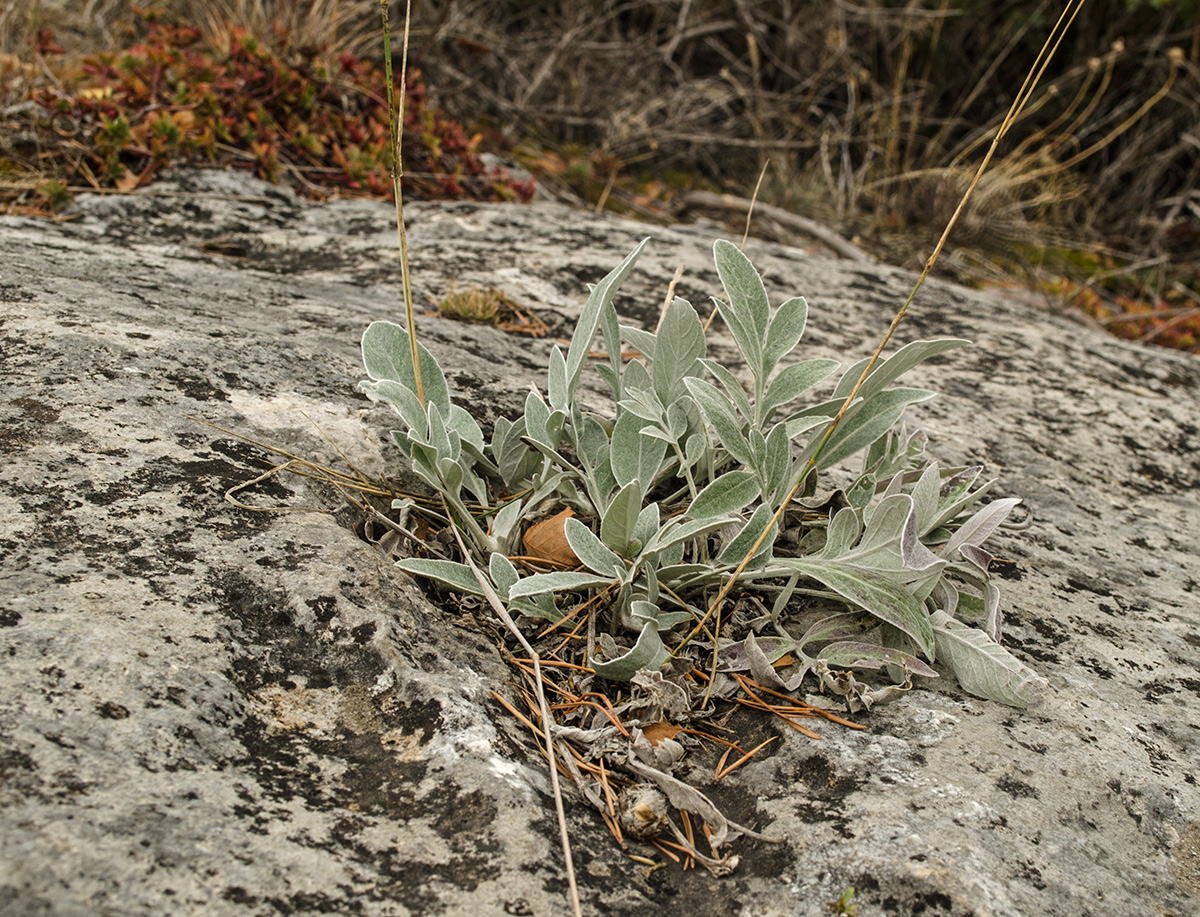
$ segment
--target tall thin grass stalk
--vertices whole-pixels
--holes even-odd
[[[392,159],[391,177],[392,175],[398,237],[401,260],[401,273],[406,320],[416,393],[421,404],[425,404],[417,342],[405,223],[403,213],[402,177],[403,171],[401,156],[406,97],[407,60],[410,28],[411,0],[406,0],[401,73],[402,88],[398,105],[395,99],[393,79],[389,14],[389,0],[380,0],[384,49],[384,61],[389,115],[390,147]]]
[[[906,315],[915,297],[930,273],[961,214],[990,163],[1001,140],[1010,128],[1019,119],[1072,22],[1087,0],[1072,0],[1064,10],[1042,47],[996,134],[971,183],[964,193],[910,293],[896,314],[856,383],[827,429],[816,450],[805,466],[768,524],[719,591],[702,618],[676,651],[700,633],[711,617],[721,606],[751,560],[756,555],[815,466],[820,455],[877,362],[883,350]]]

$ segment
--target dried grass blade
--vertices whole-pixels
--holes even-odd
[[[570,897],[575,917],[582,917],[582,909],[572,857],[563,799],[558,777],[556,748],[550,726],[552,721],[546,700],[538,655],[518,628],[489,581],[475,563],[458,527],[451,518],[450,526],[463,557],[497,615],[534,662],[538,706],[542,717],[546,756],[551,763],[550,772],[551,785],[560,831],[560,839],[563,850]],[[443,500],[443,508],[450,517],[449,508]]]

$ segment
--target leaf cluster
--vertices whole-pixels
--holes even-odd
[[[900,424],[907,406],[932,398],[933,391],[893,385],[911,367],[967,343],[953,339],[911,342],[870,367],[824,359],[793,360],[807,323],[808,304],[797,296],[772,309],[759,273],[735,245],[718,240],[713,254],[726,297],[713,300],[745,364],[744,380],[709,356],[704,325],[692,304],[676,297],[653,332],[621,324],[612,300],[646,243],[641,243],[591,291],[569,345],[550,352],[545,391],[530,390],[521,417],[499,420],[488,438],[468,412],[453,402],[444,374],[431,354],[418,344],[424,404],[417,394],[407,331],[394,323],[373,322],[362,337],[366,395],[393,407],[402,424],[392,435],[418,475],[439,493],[492,587],[513,613],[558,622],[587,595],[606,594],[604,658],[589,658],[589,668],[605,679],[624,683],[677,657],[707,652],[721,673],[748,669],[758,683],[796,690],[809,674],[855,710],[908,689],[913,675],[937,677],[931,663],[944,663],[968,692],[1018,707],[1038,703],[1046,683],[1000,645],[1002,615],[983,544],[1020,501],[1011,498],[980,504],[993,482],[980,482],[981,467],[945,468],[924,458],[925,437]],[[563,506],[574,511],[561,526],[577,568],[524,575],[513,561],[530,521]],[[741,593],[764,611],[740,633],[720,635],[704,608],[740,565]],[[398,563],[405,571],[478,595],[482,587],[467,564],[413,556]],[[575,394],[598,334],[607,355],[594,367],[611,393],[611,415],[583,411]],[[849,485],[817,497],[817,478],[849,462],[857,466]],[[885,673],[893,685],[880,688],[857,680],[852,671]],[[797,637],[798,608],[822,613]],[[829,395],[813,397],[817,385],[835,376]]]

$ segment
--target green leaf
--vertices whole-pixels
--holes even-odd
[[[911,491],[913,501],[916,527],[919,535],[924,535],[933,528],[937,518],[938,501],[941,484],[941,472],[937,462],[933,462],[923,472]]]
[[[878,393],[847,414],[832,435],[826,447],[818,457],[818,468],[824,469],[834,466],[870,445],[886,433],[900,418],[909,405],[927,400],[934,396],[933,392],[914,389],[894,389]]]
[[[627,557],[636,552],[630,550],[630,544],[635,538],[635,532],[642,507],[643,494],[640,482],[635,479],[621,488],[604,512],[600,530],[600,540],[610,549],[620,555]]]
[[[917,657],[897,649],[885,647],[879,644],[853,641],[829,643],[817,656],[828,664],[849,668],[860,668],[877,670],[887,665],[906,667],[913,674],[934,678],[938,677],[938,673]]]
[[[821,557],[832,560],[844,555],[857,543],[862,533],[862,526],[859,515],[852,507],[844,507],[837,511],[828,525],[825,544],[820,552]]]
[[[874,474],[868,473],[859,477],[846,491],[846,498],[851,507],[862,509],[866,507],[876,494],[877,479]]]
[[[726,515],[740,511],[761,495],[761,485],[756,475],[750,471],[734,470],[720,476],[700,492],[687,510],[687,515],[696,520]]]
[[[565,360],[560,347],[556,345],[551,349],[548,365],[548,393],[550,405],[553,409],[566,412],[570,406],[567,385],[567,372]]]
[[[799,573],[821,583],[853,604],[864,609],[882,621],[891,624],[910,636],[931,662],[935,657],[933,631],[923,604],[915,599],[905,588],[880,572],[830,560],[810,558],[776,558],[774,564]]]
[[[1017,504],[1021,502],[1020,498],[1004,498],[988,504],[961,525],[945,545],[943,552],[948,555],[966,545],[980,546],[1008,516]]]
[[[566,360],[567,376],[567,403],[573,399],[575,389],[592,347],[592,342],[601,320],[601,314],[605,307],[610,306],[616,290],[632,269],[648,239],[643,239],[621,263],[593,288],[582,310],[570,343]]]
[[[764,466],[765,494],[769,496],[772,506],[776,506],[784,495],[791,463],[791,446],[785,424],[777,424],[766,437],[766,453]]]
[[[933,341],[915,341],[905,345],[890,357],[877,361],[858,394],[865,399],[880,392],[907,371],[930,357],[969,345],[969,341],[961,339],[941,339]],[[845,399],[858,381],[868,361],[864,359],[848,369],[835,389],[833,397]]]
[[[682,381],[685,377],[695,375],[698,369],[698,361],[705,356],[705,338],[703,328],[695,309],[685,300],[676,297],[668,307],[663,317],[657,336],[657,343],[651,367],[655,391],[664,405],[670,405],[684,392]]]
[[[722,447],[744,465],[753,465],[748,442],[741,430],[741,425],[735,416],[728,400],[710,383],[695,377],[688,377],[683,382],[709,422],[716,431]]]
[[[361,345],[364,365],[371,380],[389,380],[401,383],[415,393],[416,389],[408,333],[402,326],[389,322],[377,321],[371,323],[364,332]],[[449,415],[451,402],[445,376],[433,355],[418,341],[417,348],[422,380],[422,389],[426,403],[436,403],[444,417]]]
[[[760,504],[756,509],[747,523],[723,549],[718,559],[719,563],[734,565],[740,564],[767,527],[771,525],[771,531],[746,565],[748,569],[760,566],[770,555],[779,529],[772,523],[773,509],[765,504]]]
[[[492,525],[492,534],[499,544],[506,546],[522,516],[525,505],[521,498],[514,498],[499,508],[494,517]]]
[[[389,404],[397,411],[407,428],[406,432],[412,431],[418,439],[426,439],[428,434],[427,414],[414,392],[401,383],[391,380],[380,380],[375,382],[365,381],[359,382],[359,388],[372,400]]]
[[[609,576],[614,579],[622,578],[626,569],[620,558],[614,553],[585,525],[575,517],[565,519],[564,532],[568,542],[575,554],[584,565],[598,574]]]
[[[858,611],[826,617],[811,625],[804,635],[796,645],[801,649],[810,643],[831,641],[859,637],[867,630],[879,626],[873,618]]]
[[[558,444],[549,442],[547,434],[547,426],[551,416],[551,411],[538,392],[531,390],[526,397],[524,417],[525,435],[532,439],[549,447],[553,450]]]
[[[575,445],[577,454],[582,466],[587,467],[594,465],[602,450],[607,448],[609,444],[609,435],[601,424],[591,414],[581,414],[577,413],[571,427],[576,438]]]
[[[525,427],[523,423],[517,423],[509,427],[502,443],[497,463],[500,469],[501,476],[507,486],[512,487],[528,478],[541,464],[541,458],[524,443]]]
[[[798,397],[826,378],[842,364],[835,360],[815,359],[794,364],[783,369],[770,383],[767,388],[760,413],[763,421],[769,418],[773,411]]]
[[[634,647],[628,652],[617,658],[603,662],[593,661],[592,668],[596,674],[609,680],[627,682],[642,669],[657,669],[666,661],[669,655],[660,638],[656,623],[646,623]]]
[[[648,488],[657,475],[666,453],[667,443],[660,439],[642,434],[642,428],[647,425],[647,420],[627,412],[620,416],[614,428],[611,444],[610,458],[613,474],[618,484],[623,487],[636,479],[644,482]]]
[[[944,612],[938,611],[931,617],[939,657],[951,667],[963,689],[974,695],[1016,707],[1035,707],[1041,703],[1048,688],[1048,682],[981,631],[964,625],[952,619]]]
[[[635,621],[644,624],[648,622],[653,622],[660,632],[671,628],[681,623],[694,620],[692,614],[687,611],[666,612],[662,610],[654,603],[646,601],[632,601],[631,606],[631,614]]]
[[[733,374],[723,365],[713,360],[705,359],[700,362],[720,383],[726,394],[743,417],[749,418],[753,416],[748,396],[741,384]]]
[[[558,571],[550,573],[538,574],[524,578],[510,588],[510,599],[533,597],[543,593],[563,591],[572,591],[593,588],[606,587],[615,583],[616,577],[605,577],[587,573]]]
[[[414,558],[406,558],[396,563],[398,567],[409,574],[436,580],[462,592],[475,595],[484,595],[483,591],[471,568],[464,564],[446,560]]]
[[[658,503],[653,502],[641,509],[634,527],[633,539],[643,547],[650,542],[660,528],[660,512]],[[635,549],[631,548],[631,552],[641,551],[641,547]]]
[[[733,244],[725,240],[718,240],[714,245],[714,258],[719,276],[728,298],[728,303],[717,304],[742,354],[755,376],[761,379],[766,376],[762,343],[766,337],[770,315],[769,301],[760,276],[746,256]]]
[[[769,374],[781,358],[789,354],[798,344],[805,329],[808,311],[807,301],[802,297],[795,297],[784,302],[775,313],[767,331],[764,349],[764,369]]]
[[[626,389],[632,388],[641,389],[652,389],[652,382],[649,371],[641,361],[631,360],[625,366],[622,376],[622,386]]]
[[[632,388],[627,386],[625,390],[625,397],[618,405],[625,411],[632,413],[648,422],[659,423],[665,418],[666,410],[655,391],[651,389]]]
[[[428,413],[429,433],[428,443],[435,449],[439,459],[447,458],[452,459],[457,458],[454,454],[445,424],[443,414],[435,403],[429,402],[427,406]]]
[[[728,525],[728,520],[722,517],[694,519],[683,521],[677,517],[667,521],[643,547],[644,554],[662,552],[675,545],[705,536]]]
[[[620,336],[634,349],[649,361],[655,361],[657,352],[658,336],[654,333],[630,326],[620,325]]]
[[[518,582],[520,577],[515,567],[504,554],[493,552],[490,558],[489,565],[489,571],[497,593],[503,601],[508,601],[510,588]]]

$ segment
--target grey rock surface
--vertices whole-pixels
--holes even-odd
[[[225,173],[184,173],[132,196],[82,198],[71,222],[0,218],[0,915],[566,914],[561,855],[542,760],[489,694],[510,679],[486,616],[444,597],[436,605],[352,530],[357,518],[332,487],[282,473],[238,492],[242,503],[291,509],[260,512],[226,503],[224,492],[262,474],[267,453],[200,420],[333,466],[340,450],[369,474],[398,472],[387,413],[357,394],[359,334],[371,319],[398,317],[401,299],[390,206],[371,202],[304,203],[283,190]],[[900,331],[901,340],[963,335],[977,344],[911,375],[943,395],[910,415],[931,434],[930,454],[948,463],[980,462],[1033,511],[1031,528],[999,537],[1009,647],[1051,681],[1048,703],[1028,713],[967,697],[946,677],[870,714],[861,733],[828,726],[818,742],[781,727],[773,751],[706,791],[739,823],[789,839],[783,846],[741,841],[742,867],[728,879],[632,862],[586,806],[568,803],[587,914],[820,915],[850,885],[861,915],[1190,915],[1200,913],[1200,428],[1200,360],[1116,341],[998,296],[931,282]],[[650,228],[564,208],[450,204],[407,207],[419,308],[453,284],[497,286],[523,305],[570,319],[595,283],[645,234],[655,238],[616,302],[627,319],[651,323],[676,264],[688,269],[678,292],[700,306],[718,289],[706,228]],[[812,308],[804,355],[866,355],[913,280],[892,268],[820,261],[783,246],[749,243],[774,302],[803,293]],[[458,393],[491,420],[542,381],[548,342],[424,316],[419,329]]]

